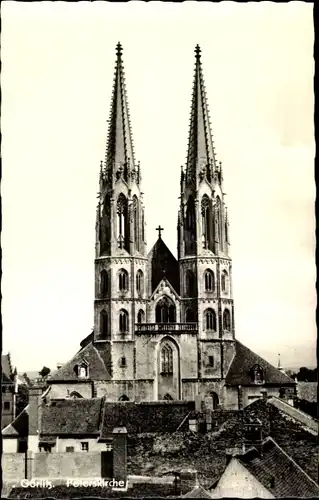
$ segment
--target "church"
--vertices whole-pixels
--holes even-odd
[[[277,396],[292,398],[295,390],[294,381],[238,341],[235,336],[235,311],[232,290],[232,262],[230,254],[229,222],[223,186],[224,174],[222,164],[216,160],[210,125],[207,98],[203,75],[201,48],[197,45],[195,51],[195,64],[187,158],[180,175],[180,205],[177,216],[177,260],[163,241],[161,225],[157,229],[159,238],[151,250],[147,252],[141,166],[135,159],[123,64],[122,47],[119,42],[116,48],[116,60],[105,161],[101,162],[99,178],[99,199],[96,214],[94,331],[80,343],[80,349],[71,360],[51,374],[48,380],[52,399],[104,397],[106,401],[193,401],[200,398],[213,408],[240,409],[262,396],[262,391],[267,391],[268,397]]]

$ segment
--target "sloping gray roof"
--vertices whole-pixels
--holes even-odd
[[[12,383],[13,370],[11,365],[10,354],[2,354],[1,357],[2,380],[2,383]]]
[[[73,358],[59,369],[55,371],[48,377],[47,382],[49,383],[53,381],[76,381],[81,380],[82,383],[84,379],[79,379],[74,370],[74,366],[85,360],[89,367],[89,380],[110,380],[110,375],[103,360],[101,355],[93,344],[94,343],[90,343],[74,355]]]
[[[13,436],[18,437],[28,437],[29,411],[29,405],[27,405],[20,414],[16,417],[14,421],[12,422],[2,430],[2,436],[11,437]]]
[[[254,365],[258,365],[263,369],[264,375],[264,385],[275,385],[282,386],[286,385],[294,386],[296,382],[273,366],[268,362],[252,351],[247,347],[237,340],[236,341],[236,353],[226,376],[226,384],[231,385],[255,385],[251,377],[251,370]]]
[[[209,498],[211,499],[212,497],[201,485],[197,486],[192,490],[183,495],[183,498]]]
[[[148,255],[148,259],[151,267],[151,275],[152,293],[163,278],[166,278],[170,283],[176,292],[179,293],[179,271],[178,262],[164,242],[162,238],[158,238],[158,239],[150,251]]]
[[[82,399],[75,399],[53,400],[47,405],[43,405],[42,409],[41,426],[41,435],[86,435],[99,434],[104,398]]]
[[[277,498],[284,497],[319,497],[319,486],[287,455],[272,438],[269,437],[264,440],[262,447],[262,453],[258,452],[255,448],[248,450],[244,455],[236,457],[245,468],[269,491]]]

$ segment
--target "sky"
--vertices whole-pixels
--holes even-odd
[[[44,364],[52,369],[71,358],[79,348],[80,341],[91,332],[93,325],[95,219],[99,164],[104,157],[117,41],[123,45],[123,56],[136,157],[141,164],[149,250],[156,240],[158,223],[164,227],[163,239],[175,255],[180,166],[185,163],[196,44],[201,45],[203,70],[218,161],[223,161],[226,197],[229,212],[235,310],[236,337],[275,365],[280,352],[283,366],[315,365],[316,325],[314,184],[313,5],[303,2],[274,3],[196,2],[173,3],[149,2],[6,2],[2,3],[2,206],[3,212],[2,245],[3,255],[2,298],[3,352],[9,351],[18,371],[40,370]]]

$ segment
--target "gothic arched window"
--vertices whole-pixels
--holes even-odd
[[[120,333],[127,333],[128,331],[128,313],[126,310],[122,309],[121,308],[119,315],[119,329]]]
[[[221,206],[221,202],[219,197],[217,195],[216,199],[215,208],[215,219],[217,227],[216,228],[217,233],[221,250],[223,250],[223,246],[222,229],[222,225]]]
[[[195,284],[195,276],[193,271],[189,269],[186,273],[186,293],[189,297],[193,297],[196,295]]]
[[[192,254],[195,252],[196,234],[196,227],[195,208],[195,204],[194,199],[192,195],[190,195],[187,202],[186,211],[186,218],[185,223],[186,233],[186,241],[185,239],[186,247],[185,245],[186,254]]]
[[[162,373],[168,374],[172,374],[173,372],[173,351],[172,347],[168,344],[164,344],[164,345],[161,350],[161,367]]]
[[[210,216],[210,201],[207,195],[203,195],[201,203],[202,225],[202,244],[203,248],[209,248],[210,236],[211,217]]]
[[[138,270],[136,276],[136,288],[138,293],[141,294],[143,293],[143,287],[144,283],[143,276],[143,272],[140,270]]]
[[[100,293],[102,297],[105,297],[108,293],[108,276],[107,271],[103,269],[101,272],[100,277]]]
[[[118,273],[119,286],[119,290],[122,292],[127,291],[128,289],[128,282],[129,282],[128,278],[128,274],[126,270],[124,269],[120,269]]]
[[[209,270],[206,270],[204,275],[205,283],[205,290],[209,292],[213,292],[215,289],[215,277],[213,271]]]
[[[227,309],[225,309],[223,313],[223,327],[225,331],[231,331],[231,320],[230,311]]]
[[[161,299],[158,302],[156,306],[155,312],[156,316],[156,323],[168,323],[168,322],[172,323],[176,322],[176,309],[174,303],[169,299],[166,296]]]
[[[194,314],[192,309],[190,308],[189,307],[186,311],[186,322],[193,322],[194,320]]]
[[[229,285],[229,281],[228,274],[226,270],[223,270],[222,274],[221,275],[221,288],[224,293],[228,293]]]
[[[143,243],[145,240],[145,235],[144,230],[145,232],[144,223],[144,207],[142,210],[141,224],[142,228],[141,226],[142,239]]]
[[[103,309],[100,313],[100,336],[104,338],[106,338],[108,334],[108,317],[107,312]]]
[[[139,236],[139,203],[138,199],[136,195],[134,195],[133,198],[133,210],[134,230],[134,237],[135,247],[138,251],[140,247]]]
[[[204,328],[209,331],[216,331],[216,314],[214,310],[212,309],[206,309],[204,313]]]
[[[143,310],[139,310],[138,313],[137,317],[137,321],[139,324],[144,322],[145,314]]]
[[[128,206],[126,197],[121,193],[118,198],[117,203],[117,239],[118,247],[127,249],[128,235]]]

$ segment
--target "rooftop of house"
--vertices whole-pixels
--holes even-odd
[[[262,442],[261,449],[251,448],[241,455],[235,457],[262,485],[276,497],[319,497],[319,487],[284,450],[269,436]]]
[[[296,382],[280,371],[240,342],[236,339],[236,353],[226,376],[226,385],[237,386],[239,385],[246,386],[256,385],[252,376],[252,368],[257,365],[262,371],[262,385],[265,386],[269,385],[288,386],[295,386]]]
[[[13,379],[14,373],[11,362],[10,354],[9,353],[7,354],[2,354],[1,357],[1,361],[2,379],[2,383],[13,383]]]
[[[209,492],[204,489],[201,485],[196,485],[192,490],[183,495],[183,498],[209,498],[211,499],[212,497]]]
[[[27,405],[19,415],[8,425],[2,430],[2,437],[14,437],[25,438],[28,436],[29,414],[29,405]]]

